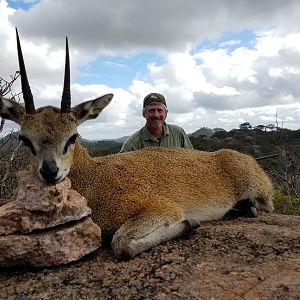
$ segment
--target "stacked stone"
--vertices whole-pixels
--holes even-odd
[[[11,201],[0,206],[0,267],[8,267],[21,265],[40,266],[51,266],[64,264],[77,260],[85,255],[90,253],[98,248],[101,243],[101,231],[98,225],[95,224],[89,216],[91,211],[85,198],[75,191],[71,189],[71,181],[67,178],[53,186],[43,182],[28,171],[23,171],[18,174],[18,179],[19,185],[14,197]]]

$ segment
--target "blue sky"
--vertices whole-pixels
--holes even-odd
[[[0,0],[0,35],[3,46],[0,54],[1,66],[1,76],[8,78],[17,68],[14,27],[18,27],[30,82],[34,95],[36,106],[50,105],[59,106],[62,84],[64,57],[64,41],[66,34],[69,38],[72,78],[72,105],[109,93],[115,94],[113,101],[96,120],[87,122],[80,126],[79,131],[84,138],[91,139],[117,138],[134,132],[145,124],[141,114],[142,100],[149,92],[159,92],[165,95],[169,109],[167,122],[180,125],[189,133],[203,127],[231,129],[246,121],[255,126],[279,122],[285,128],[300,129],[300,31],[298,19],[300,6],[297,0],[277,1],[268,0],[262,1],[255,0],[249,1],[219,0],[203,1],[200,6],[198,1],[147,0],[75,1],[68,0],[16,1]],[[16,126],[10,122],[6,122],[6,132]],[[13,87],[17,93],[20,87],[19,83]]]
[[[127,56],[117,55],[119,56],[100,55],[93,61],[80,67],[80,76],[75,80],[82,84],[86,84],[104,82],[110,86],[116,88],[127,88],[131,85],[132,78],[138,78],[151,81],[151,78],[148,74],[148,64],[162,65],[167,62],[164,56],[165,55],[148,52],[144,52]],[[255,34],[253,31],[244,30],[240,32],[225,32],[219,37],[213,40],[205,40],[198,45],[192,52],[196,53],[202,49],[213,50],[224,48],[229,53],[242,46],[250,49],[254,46]]]
[[[28,10],[35,4],[39,2],[40,1],[34,1],[36,0],[30,1],[31,0],[27,1],[12,0],[8,0],[10,1],[7,1],[8,5],[12,8],[17,9]]]
[[[132,78],[150,79],[147,74],[148,72],[147,66],[149,62],[156,64],[163,64],[165,61],[164,57],[153,53],[149,53],[145,52],[129,56],[116,56],[100,55],[93,61],[89,63],[79,67],[80,74],[76,80],[81,84],[88,84],[92,83],[96,84],[100,82],[104,82],[110,86],[114,88],[127,88],[131,84]]]
[[[195,52],[200,51],[204,49],[215,50],[221,48],[225,48],[229,53],[238,48],[242,46],[250,49],[254,47],[256,35],[255,32],[250,30],[244,29],[244,30],[233,32],[222,32],[217,38],[209,40],[205,39],[196,47]]]

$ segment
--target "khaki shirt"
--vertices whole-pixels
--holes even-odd
[[[171,125],[164,122],[163,133],[162,138],[158,139],[151,135],[146,125],[138,131],[129,137],[124,143],[122,147],[120,152],[124,152],[133,151],[144,148],[149,147],[166,147],[164,148],[172,147],[176,147],[194,149],[189,139],[184,130],[180,127],[176,125]]]

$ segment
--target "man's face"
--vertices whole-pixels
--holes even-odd
[[[153,129],[157,129],[162,128],[163,125],[167,116],[167,111],[164,105],[163,104],[158,102],[159,103],[152,103],[147,106],[143,114],[143,115],[145,118],[146,119],[148,128]]]

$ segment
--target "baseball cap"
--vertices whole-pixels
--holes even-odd
[[[164,104],[167,107],[166,103],[165,98],[164,96],[158,93],[151,93],[147,95],[144,99],[143,104],[143,108],[144,108],[151,103],[159,102]]]

